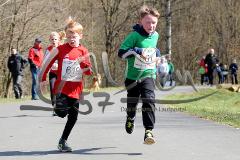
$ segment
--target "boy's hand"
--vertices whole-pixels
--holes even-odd
[[[80,57],[77,59],[80,64],[82,62],[86,59],[84,57]]]
[[[56,63],[54,63],[52,67],[53,70],[57,70],[58,68],[58,64]]]
[[[139,56],[146,61],[146,57],[142,55]]]

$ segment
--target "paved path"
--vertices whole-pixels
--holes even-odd
[[[156,126],[154,132],[157,142],[156,144],[149,146],[143,144],[144,131],[141,118],[141,113],[137,113],[136,126],[132,135],[126,134],[124,129],[125,117],[125,112],[122,111],[125,104],[120,103],[120,98],[125,96],[126,92],[117,96],[111,96],[110,101],[115,101],[114,105],[106,107],[104,115],[101,108],[96,104],[104,98],[93,98],[92,94],[85,98],[90,100],[93,106],[93,112],[88,115],[79,115],[78,121],[69,138],[69,143],[74,150],[72,153],[59,153],[56,148],[57,143],[63,129],[66,119],[51,116],[51,112],[45,111],[20,111],[19,105],[32,105],[49,107],[49,105],[39,101],[27,101],[20,104],[0,104],[0,160],[6,160],[10,159],[17,160],[33,160],[38,159],[51,160],[55,159],[60,160],[96,160],[123,160],[128,159],[161,160],[240,160],[240,130],[228,126],[220,125],[214,122],[202,119],[180,112],[171,112],[163,111],[164,105],[158,105],[155,107],[160,108],[156,113]],[[193,91],[191,87],[178,87],[172,91],[161,93],[157,91],[157,97],[161,98],[163,94],[168,94]],[[83,110],[88,108],[83,107]]]

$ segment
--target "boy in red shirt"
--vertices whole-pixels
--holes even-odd
[[[80,96],[82,92],[83,88],[83,74],[88,75],[92,74],[90,61],[89,56],[87,49],[80,44],[80,40],[82,37],[82,32],[83,28],[82,25],[69,18],[65,30],[67,39],[67,43],[66,43],[55,48],[53,50],[49,57],[49,61],[45,63],[40,74],[40,80],[46,80],[46,75],[53,64],[57,60],[58,62],[57,79],[54,85],[54,93],[56,96],[56,104],[54,110],[59,117],[63,118],[68,114],[68,119],[61,137],[59,141],[58,148],[61,152],[70,152],[73,150],[68,146],[66,142],[71,131],[75,124],[77,120]]]

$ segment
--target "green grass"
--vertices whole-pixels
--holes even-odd
[[[218,91],[217,93],[207,98],[197,101],[189,103],[173,105],[168,105],[168,107],[173,108],[182,108],[186,109],[186,112],[199,117],[212,120],[218,122],[222,124],[227,124],[233,126],[237,128],[240,128],[240,93],[233,92],[223,89],[218,90],[216,89],[204,89],[197,93],[179,94],[177,94],[166,97],[168,99],[184,99],[193,98],[205,95],[213,92]]]

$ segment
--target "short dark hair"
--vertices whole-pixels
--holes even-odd
[[[41,38],[37,38],[36,37],[35,42],[37,42],[41,43],[42,42]]]

